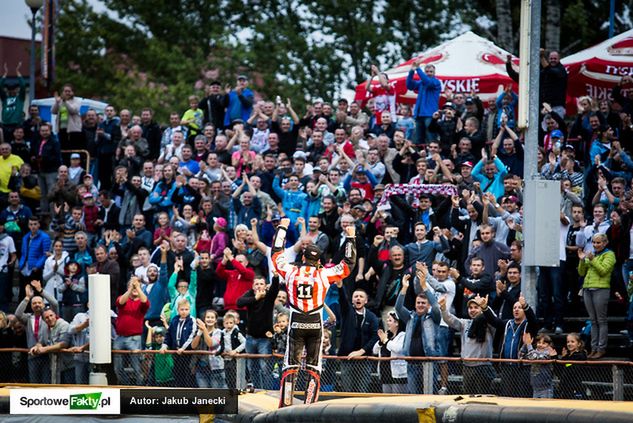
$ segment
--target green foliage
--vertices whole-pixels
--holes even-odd
[[[569,55],[603,41],[608,36],[609,0],[560,0],[561,16],[561,36],[560,45],[563,56]],[[476,32],[491,39],[495,43],[497,34],[495,0],[471,0],[462,3],[460,7],[469,12],[461,14],[463,22],[471,27]],[[630,29],[631,9],[633,5],[630,0],[616,2],[615,35]],[[515,45],[512,53],[518,53],[518,47],[520,19],[520,10],[521,0],[512,0],[511,5],[512,24],[515,34]],[[544,38],[547,10],[547,0],[541,0],[542,12],[541,16],[542,28],[542,35]],[[490,23],[491,25],[479,24],[482,22]]]
[[[77,92],[84,96],[98,98],[135,111],[147,105],[156,106],[158,119],[165,119],[171,110],[183,111],[186,105],[185,97],[206,81],[205,72],[215,70],[211,79],[219,77],[223,83],[233,84],[236,72],[249,73],[255,90],[267,99],[277,95],[292,98],[297,109],[313,98],[335,99],[343,87],[352,88],[367,76],[371,64],[390,66],[400,61],[403,53],[408,56],[438,42],[442,19],[417,20],[415,16],[439,15],[442,0],[414,1],[316,0],[305,2],[294,0],[260,0],[246,3],[235,0],[208,0],[202,6],[198,0],[159,0],[151,1],[103,0],[109,13],[97,13],[83,0],[63,1],[59,24],[58,53],[58,81],[74,83]]]
[[[219,79],[223,83],[234,84],[237,72],[250,74],[253,88],[265,98],[290,97],[297,111],[308,101],[316,97],[334,101],[343,88],[352,88],[368,76],[371,63],[385,69],[469,28],[495,41],[495,0],[255,0],[247,2],[235,0],[102,0],[109,13],[96,12],[86,0],[64,0],[61,4],[57,45],[58,82],[73,82],[79,95],[101,99],[137,112],[140,108],[151,105],[157,109],[157,118],[164,121],[172,109],[181,113],[187,108],[186,97],[202,87],[210,79]],[[606,36],[608,11],[601,0],[561,0],[561,48],[575,51],[593,44]],[[520,1],[511,1],[512,26],[518,34]],[[623,18],[618,25],[617,32],[624,30]],[[623,14],[624,6],[618,2],[618,13]]]

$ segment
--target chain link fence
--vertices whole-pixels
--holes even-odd
[[[633,363],[621,361],[590,361],[582,362],[509,360],[493,359],[484,361],[455,358],[389,358],[367,357],[352,359],[333,356],[324,356],[321,380],[322,392],[392,393],[421,394],[487,394],[512,397],[547,397],[571,399],[608,400],[633,400]],[[191,351],[180,354],[170,351],[163,354],[157,351],[113,351],[113,364],[99,366],[99,371],[107,374],[108,382],[112,385],[229,388],[245,389],[249,388],[275,390],[279,388],[283,357],[274,355],[239,354],[234,356],[218,357],[202,351]],[[29,355],[27,349],[0,349],[0,383],[87,384],[91,369],[87,353],[62,352],[37,356]],[[296,391],[302,391],[306,383],[305,372],[300,372],[296,386]],[[391,378],[397,374],[404,377]]]

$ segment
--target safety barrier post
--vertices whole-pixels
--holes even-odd
[[[58,374],[59,374],[57,370],[59,365],[58,360],[59,354],[55,353],[51,353],[49,359],[50,364],[51,368],[50,367],[51,375],[51,384],[59,384],[60,382],[58,379]]]
[[[612,365],[613,385],[613,401],[624,401],[624,374],[623,369],[618,366],[619,365]]]
[[[423,361],[423,394],[433,394],[434,386],[434,369],[435,361]]]
[[[244,389],[246,386],[246,371],[247,359],[241,358],[236,358],[236,389]]]

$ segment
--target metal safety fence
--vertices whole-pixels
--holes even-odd
[[[324,356],[321,380],[321,392],[334,392],[479,395],[488,394],[511,397],[532,397],[578,399],[633,401],[633,363],[622,361],[591,361],[527,360],[439,358],[391,358],[365,357],[349,359],[345,357]],[[113,351],[112,364],[99,366],[97,371],[106,373],[109,385],[229,388],[275,390],[279,388],[283,357],[275,355],[239,354],[232,356],[218,357],[204,351],[168,352],[137,350],[133,351]],[[5,384],[18,383],[88,384],[90,371],[95,371],[88,362],[88,354],[65,351],[51,354],[29,355],[27,349],[0,349],[0,382]],[[302,391],[306,383],[306,372],[300,372],[296,384],[296,391]]]

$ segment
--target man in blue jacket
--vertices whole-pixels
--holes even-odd
[[[357,289],[353,292],[351,302],[348,298],[343,285],[343,280],[336,282],[338,290],[341,313],[341,342],[338,352],[338,356],[345,356],[349,358],[360,357],[369,355],[378,339],[377,331],[378,327],[378,317],[365,307],[369,297],[363,289]],[[371,362],[366,361],[341,361],[341,379],[344,391],[367,392],[369,388],[371,369]]]
[[[20,298],[24,297],[25,293],[24,289],[26,285],[35,279],[40,279],[42,274],[42,270],[47,257],[46,253],[50,251],[51,241],[49,235],[40,230],[40,220],[35,216],[30,216],[28,226],[30,231],[22,240],[21,252],[19,264],[20,276]]]
[[[407,89],[418,93],[413,115],[416,121],[416,144],[420,145],[425,143],[429,137],[428,131],[428,127],[431,122],[433,113],[439,109],[439,99],[441,91],[441,83],[435,76],[435,66],[431,64],[426,65],[423,73],[420,67],[420,58],[413,61],[407,77],[406,84]],[[414,73],[417,73],[419,80],[414,80]]]
[[[224,126],[227,127],[231,126],[234,122],[239,121],[246,122],[252,113],[254,100],[254,93],[248,88],[248,78],[244,75],[239,75],[237,78],[237,83],[235,88],[225,87],[225,98],[226,112],[224,120]]]

